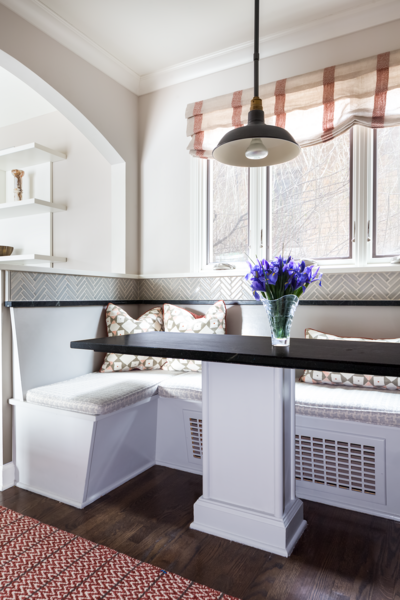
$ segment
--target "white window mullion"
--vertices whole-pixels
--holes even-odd
[[[369,192],[368,197],[368,210],[369,232],[369,237],[371,241],[367,243],[367,248],[368,252],[367,257],[367,261],[369,266],[380,264],[387,264],[391,260],[389,256],[377,257],[373,257],[373,239],[375,227],[374,226],[374,177],[378,176],[374,171],[374,131],[370,130],[368,166],[368,170],[366,176],[368,179]]]
[[[190,166],[191,170],[190,177],[190,268],[191,272],[199,272],[206,266],[207,258],[207,160],[190,157]]]
[[[249,179],[250,185],[249,212],[249,255],[254,261],[257,255],[258,259],[266,258],[267,254],[266,207],[266,168],[261,167],[250,169],[250,175]]]
[[[365,246],[366,262],[371,264],[373,251],[373,205],[374,161],[374,157],[373,130],[368,128],[363,128],[365,137],[365,168],[364,177],[366,196],[364,204],[366,205],[366,215],[365,236],[366,241]]]
[[[273,170],[271,167],[267,167],[265,177],[265,188],[266,192],[265,196],[266,210],[266,216],[264,221],[265,225],[266,254],[265,258],[269,261],[273,258],[272,253],[272,200],[271,196],[272,184]]]
[[[371,242],[367,242],[368,236],[368,220],[371,223],[370,205],[372,200],[371,162],[372,158],[372,133],[369,129],[359,126],[354,126],[353,131],[353,218],[352,235],[354,240],[353,245],[353,259],[356,265],[362,267],[367,266],[371,251]]]

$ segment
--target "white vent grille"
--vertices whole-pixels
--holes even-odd
[[[295,474],[298,486],[304,489],[311,486],[329,492],[333,491],[353,497],[357,495],[365,501],[383,502],[385,498],[384,471],[384,444],[383,440],[344,435],[339,433],[327,432],[297,428],[295,447]]]
[[[192,450],[193,458],[202,460],[203,450],[202,424],[202,419],[192,417],[189,419],[190,423],[191,441]]]
[[[187,448],[189,461],[200,466],[202,465],[203,451],[203,441],[202,418],[202,413],[193,411],[184,410],[183,412],[184,416]]]

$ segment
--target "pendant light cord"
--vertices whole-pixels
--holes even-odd
[[[254,62],[254,96],[257,97],[259,96],[259,11],[260,7],[259,4],[259,0],[255,0],[255,8],[254,31],[254,52],[253,56]]]

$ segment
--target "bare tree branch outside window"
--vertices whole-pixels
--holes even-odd
[[[273,257],[280,254],[283,248],[286,255],[289,251],[295,258],[349,258],[350,230],[350,133],[348,132],[328,142],[303,149],[299,156],[292,161],[271,168],[272,240]]]
[[[377,169],[376,222],[376,256],[400,255],[400,127],[377,129]]]
[[[249,203],[248,192],[248,169],[244,168],[228,166],[216,161],[211,161],[210,168],[212,168],[212,185],[210,203],[210,218],[212,218],[211,262],[230,262],[245,261],[249,243],[248,236]]]
[[[349,258],[351,209],[350,202],[350,133],[346,132],[334,140],[304,149],[295,160],[270,168],[270,189],[272,228],[272,257],[284,252],[298,258]],[[245,261],[249,243],[249,169],[228,166],[211,160],[212,182],[210,191],[209,226],[212,233],[210,243],[210,262],[224,262]]]

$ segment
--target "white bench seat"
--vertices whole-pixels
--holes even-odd
[[[179,373],[160,371],[134,371],[123,373],[101,373],[97,372],[61,382],[32,389],[27,392],[26,399],[27,403],[33,404],[91,415],[104,415],[134,404],[156,395],[159,386],[163,381],[167,385],[170,380],[174,380]]]
[[[190,373],[188,372],[179,374],[179,377],[161,382],[158,388],[158,393],[159,397],[174,398],[191,401],[202,401],[202,377],[201,373]]]
[[[376,389],[356,388],[347,388],[343,386],[333,386],[296,382],[295,400],[296,404],[296,414],[314,417],[336,419],[344,421],[352,421],[394,427],[400,427],[400,393],[392,391],[381,391]]]
[[[27,394],[27,401],[14,401],[15,459],[18,475],[17,485],[79,507],[86,506],[105,493],[155,464],[201,473],[202,387],[202,374],[155,371],[134,371],[126,373],[93,373],[63,382],[32,389]],[[400,520],[400,479],[398,473],[398,463],[400,456],[400,394],[396,392],[318,385],[296,382],[296,493],[298,497]],[[369,488],[353,490],[351,477],[361,474]],[[343,477],[344,472],[349,479],[347,487],[343,482],[332,484],[332,477]],[[364,465],[353,467],[352,456],[353,448],[359,463],[363,454]],[[346,470],[342,462],[348,460]]]
[[[343,386],[337,386],[319,385],[300,382],[296,382],[296,414],[324,418],[336,419],[396,427],[400,427],[400,393],[392,391],[381,391],[376,389],[354,388],[347,388]],[[201,373],[185,373],[176,378],[163,381],[158,388],[158,395],[162,397],[196,401],[202,401],[202,378]]]
[[[176,379],[188,380],[189,392],[191,391],[190,377],[178,372],[157,370],[108,373],[95,372],[61,382],[30,389],[26,395],[26,401],[12,399],[14,426],[14,459],[17,475],[16,484],[23,488],[81,508],[155,464],[163,464],[196,472],[202,472],[197,460],[191,458],[187,443],[186,422],[193,414],[201,419],[201,402],[180,400],[173,397],[159,399],[163,406],[160,415],[158,409],[159,397],[158,392],[161,384],[169,385]],[[156,455],[162,456],[159,463]],[[198,378],[201,387],[201,374]]]

